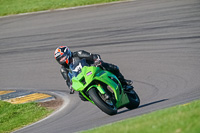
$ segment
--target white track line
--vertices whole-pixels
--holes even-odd
[[[67,95],[67,94],[61,92],[55,91],[54,92],[50,92],[50,94],[56,96],[60,97],[63,101],[63,103],[61,107],[57,110],[55,111],[51,114],[43,119],[40,120],[34,123],[24,127],[20,129],[13,132],[14,133],[24,129],[35,125],[50,118],[51,117],[57,114],[61,111],[66,108],[70,101],[70,100]]]

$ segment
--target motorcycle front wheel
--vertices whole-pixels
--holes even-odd
[[[114,104],[112,100],[104,98],[105,96],[99,92],[96,88],[91,88],[88,93],[89,93],[89,95],[91,99],[96,105],[96,106],[102,110],[104,112],[109,115],[113,115],[117,114],[117,109]]]

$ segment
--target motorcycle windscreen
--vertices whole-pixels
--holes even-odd
[[[74,77],[78,77],[76,76],[82,72],[82,68],[85,66],[89,66],[85,59],[80,59],[82,60],[78,60],[75,62],[71,63],[69,67],[71,71],[72,72],[68,72],[70,73],[68,74],[70,78],[70,80]]]

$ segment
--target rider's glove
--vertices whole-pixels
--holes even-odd
[[[102,62],[100,55],[97,54],[93,55],[94,65],[94,66],[98,66],[101,65],[101,60]]]
[[[98,59],[94,61],[94,66],[101,66],[102,62],[102,60],[100,59]]]
[[[100,59],[100,55],[96,55],[95,59],[94,60],[94,65],[96,66],[100,66],[102,62],[101,57]]]

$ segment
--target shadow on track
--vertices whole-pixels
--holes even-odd
[[[141,108],[154,104],[166,101],[167,100],[169,99],[163,99],[161,100],[160,100],[153,102],[142,105],[137,108]]]
[[[139,106],[138,108],[141,108],[151,105],[162,102],[169,100],[170,99],[164,99],[160,100],[152,102]],[[124,113],[132,110],[127,109],[122,111],[121,111],[116,114],[119,114]]]

